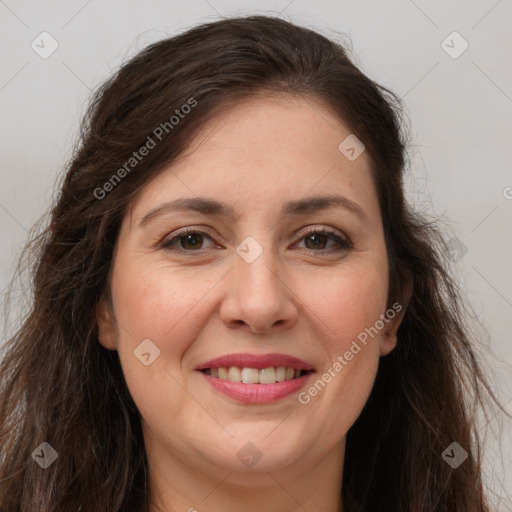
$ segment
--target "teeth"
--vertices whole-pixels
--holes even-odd
[[[243,368],[241,372],[241,382],[248,384],[258,383],[259,381],[259,370],[252,368]]]
[[[297,378],[302,374],[301,370],[296,369],[289,367],[270,367],[262,369],[258,369],[246,367],[242,368],[236,367],[219,367],[205,370],[207,374],[213,377],[234,382],[241,382],[247,384],[271,384]]]
[[[262,369],[259,373],[259,383],[262,384],[274,384],[276,381],[276,372],[273,366],[268,368]]]
[[[227,377],[229,381],[234,382],[240,382],[242,373],[239,367],[230,367],[228,371],[228,373]]]

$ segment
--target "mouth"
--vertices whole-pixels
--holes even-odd
[[[238,402],[246,404],[266,404],[276,402],[297,392],[304,387],[315,370],[312,365],[296,357],[284,354],[231,354],[208,361],[195,369],[204,376],[205,381],[213,390]]]
[[[207,368],[199,370],[213,378],[229,381],[235,383],[272,385],[281,382],[288,381],[297,379],[307,374],[312,372],[312,370],[305,370],[292,367],[287,367],[281,366],[275,367],[271,366],[266,368],[261,369],[249,367],[241,367],[232,366],[228,367]]]

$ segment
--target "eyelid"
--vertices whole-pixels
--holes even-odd
[[[319,233],[333,236],[348,244],[352,247],[352,244],[348,236],[342,232],[336,229],[328,227],[318,226],[311,226],[304,228],[304,230],[298,233],[299,239],[311,233]]]

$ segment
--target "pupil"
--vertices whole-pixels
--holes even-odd
[[[317,234],[313,234],[306,238],[310,240],[312,239],[317,241],[313,243],[314,247],[318,248],[318,241],[319,243],[318,237],[323,237],[325,240],[325,235]],[[323,248],[324,248],[324,246],[320,247]]]
[[[192,240],[192,245],[197,245],[197,238],[199,238],[203,235],[197,234],[188,234],[180,238],[185,239],[184,245],[183,243],[182,246],[189,244],[189,241]],[[194,239],[196,242],[196,244],[194,244]],[[199,241],[199,245],[201,245],[200,243]],[[188,247],[183,247],[186,248]]]

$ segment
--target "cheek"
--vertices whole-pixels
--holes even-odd
[[[113,289],[114,301],[116,305],[116,316],[121,327],[126,326],[124,335],[129,337],[131,342],[139,342],[146,338],[152,339],[162,351],[170,348],[181,349],[180,340],[184,338],[180,335],[184,325],[199,324],[190,321],[205,295],[212,286],[209,280],[194,277],[193,271],[184,272],[178,269],[160,268],[154,265],[146,271],[143,265],[131,265],[130,269],[120,270],[120,274],[131,277],[117,280],[116,285]]]
[[[112,293],[118,327],[118,350],[121,358],[130,366],[133,362],[131,358],[133,352],[143,340],[150,339],[163,354],[171,352],[177,362],[188,337],[183,337],[183,326],[190,322],[191,315],[208,289],[208,282],[194,278],[192,272],[186,273],[168,266],[147,262],[152,258],[144,255],[136,256],[128,254],[124,257],[120,257],[116,262],[112,279]]]
[[[387,273],[381,266],[361,265],[353,265],[333,274],[328,275],[323,279],[316,279],[309,283],[305,283],[303,293],[304,301],[314,312],[325,329],[324,335],[330,340],[330,351],[347,350],[351,340],[355,339],[368,328],[375,325],[381,314],[385,312],[387,297]]]
[[[329,328],[324,327],[318,339],[323,343],[325,351],[325,362],[298,397],[299,403],[304,406],[309,415],[324,418],[322,425],[323,435],[316,442],[320,451],[332,445],[339,439],[340,433],[346,433],[356,421],[364,407],[373,387],[380,359],[379,342],[379,335],[369,336],[365,330],[374,325],[381,312],[385,297],[376,292],[374,286],[361,286],[350,291],[346,290],[337,294],[331,294],[331,301],[325,303],[325,310],[318,309]]]
[[[319,414],[331,419],[325,423],[325,434],[335,439],[341,431],[346,432],[359,416],[368,398],[374,383],[380,357],[380,331],[375,330],[376,323],[385,311],[387,295],[387,276],[384,265],[380,264],[348,267],[337,276],[315,283],[322,286],[315,287],[310,285],[308,305],[315,313],[312,318],[316,317],[317,337],[322,344],[325,351],[325,365],[317,373],[299,399],[302,404]]]
[[[341,354],[342,359],[335,362],[316,375],[298,398],[308,416],[323,418],[322,425],[322,435],[315,442],[320,451],[328,449],[338,442],[341,436],[346,434],[360,415],[368,399],[374,384],[379,362],[378,352],[364,347],[349,361]]]
[[[177,269],[161,268],[154,265],[150,268],[141,263],[132,265],[119,259],[113,276],[112,291],[118,328],[118,352],[129,391],[141,414],[151,424],[161,423],[168,424],[185,414],[187,397],[181,390],[186,384],[183,380],[182,357],[204,327],[203,323],[205,297],[214,284],[215,280],[194,277],[193,270],[184,272]],[[148,353],[150,364],[146,365],[140,355]],[[143,341],[147,349],[139,350]]]

